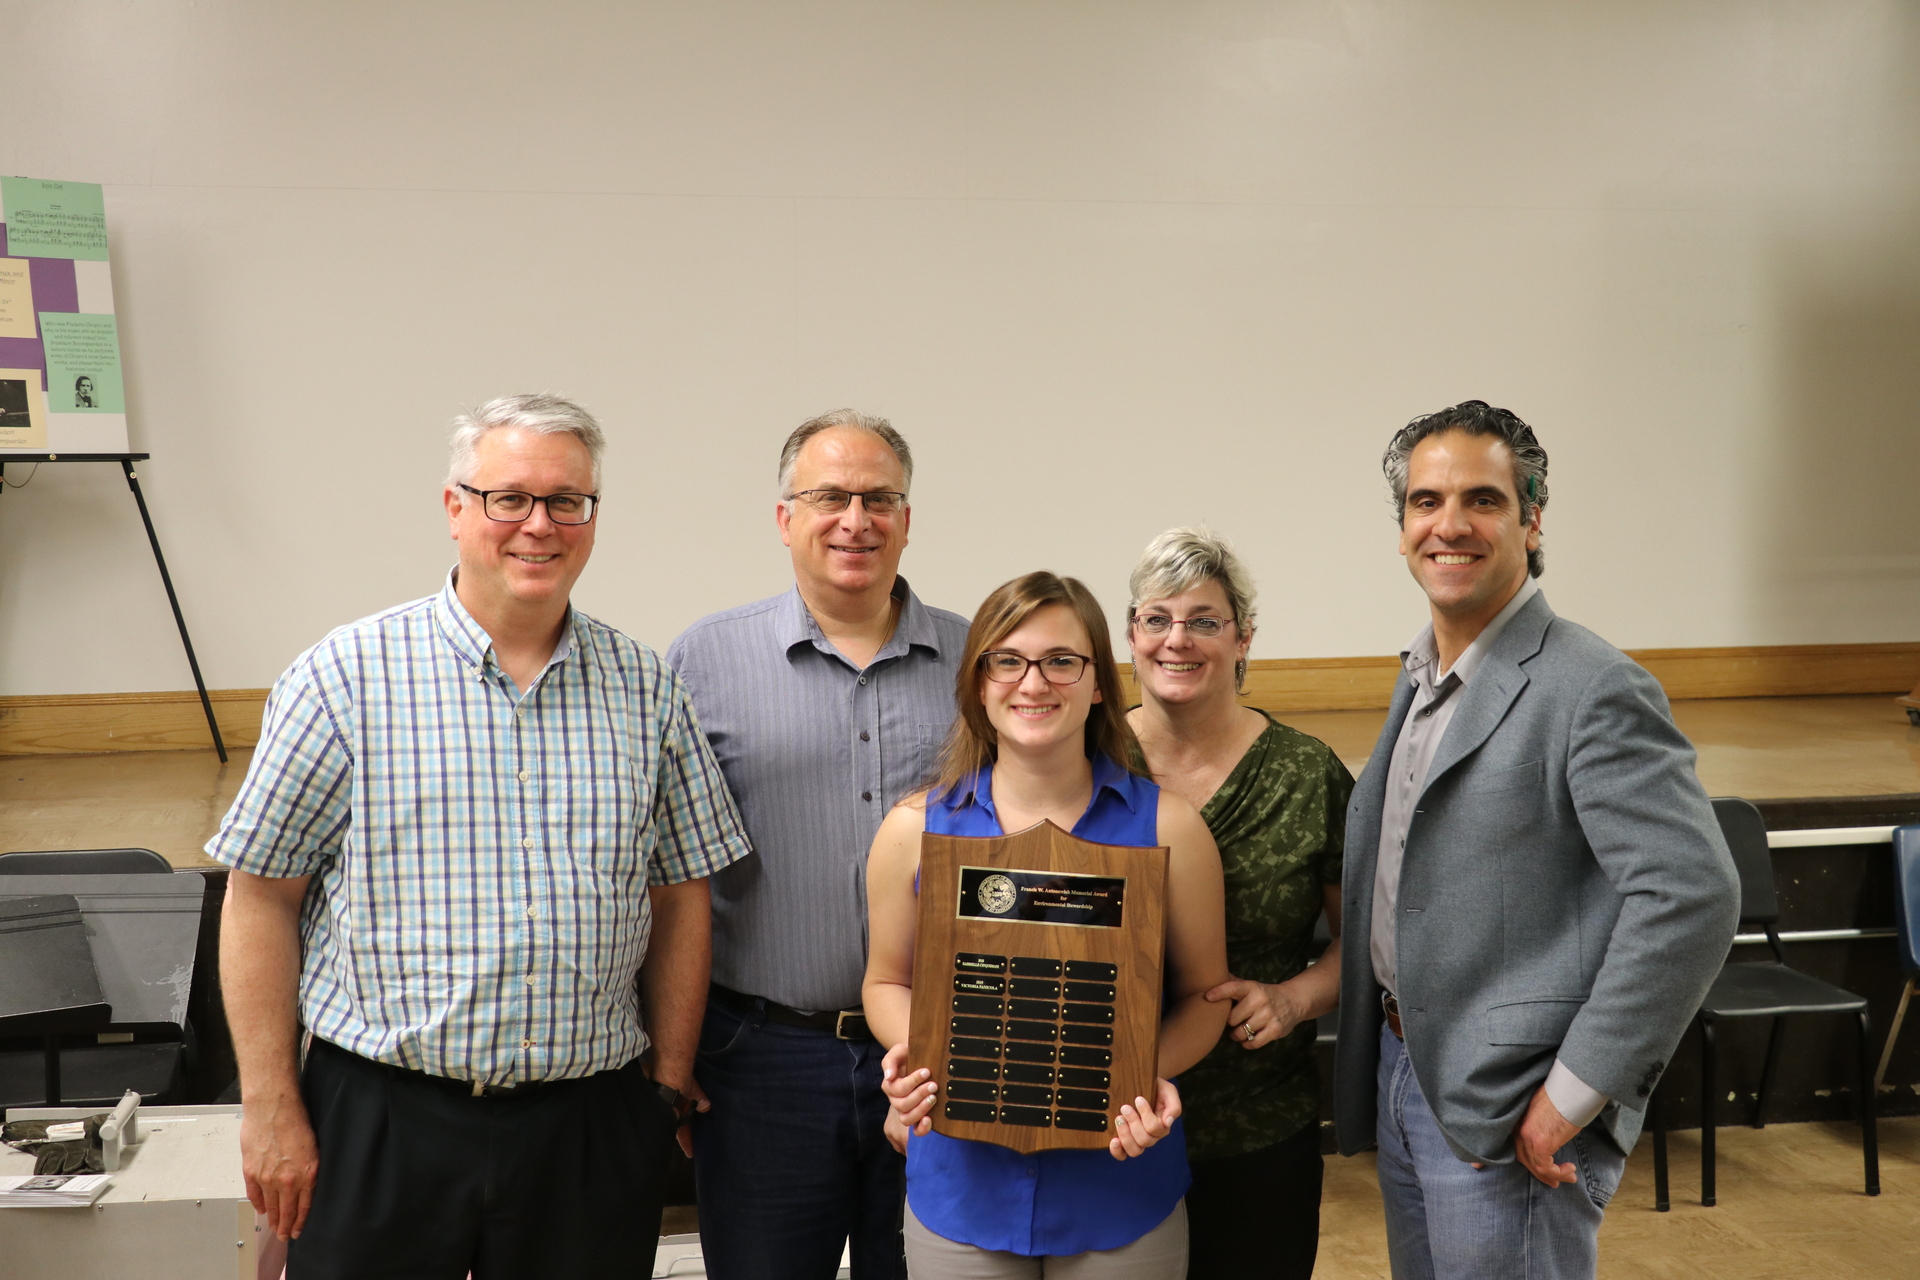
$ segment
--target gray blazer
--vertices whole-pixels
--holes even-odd
[[[1513,615],[1465,690],[1431,766],[1404,848],[1397,927],[1399,999],[1409,1059],[1442,1130],[1460,1158],[1501,1163],[1513,1159],[1511,1136],[1557,1055],[1583,1081],[1613,1099],[1595,1122],[1626,1152],[1638,1137],[1650,1092],[1728,952],[1738,915],[1738,882],[1731,857],[1694,769],[1695,752],[1674,724],[1662,688],[1648,672],[1591,632],[1556,616],[1540,593]],[[1336,1122],[1339,1151],[1350,1155],[1374,1143],[1381,1006],[1369,953],[1373,894],[1388,763],[1414,692],[1403,671],[1385,726],[1351,799],[1345,850],[1341,1012],[1336,1075]]]

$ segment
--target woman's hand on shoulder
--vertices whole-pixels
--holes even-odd
[[[1116,1161],[1137,1157],[1170,1133],[1171,1126],[1183,1111],[1177,1088],[1171,1081],[1159,1078],[1156,1082],[1156,1100],[1150,1104],[1146,1098],[1136,1098],[1135,1102],[1123,1105],[1115,1119],[1116,1136],[1109,1143],[1110,1153]]]

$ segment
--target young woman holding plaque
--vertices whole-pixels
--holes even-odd
[[[907,1151],[906,1252],[914,1278],[1049,1275],[1049,1267],[1076,1276],[1176,1277],[1184,1273],[1188,1246],[1183,1197],[1189,1184],[1179,1092],[1170,1079],[1203,1058],[1221,1038],[1229,1006],[1205,997],[1229,978],[1223,939],[1223,883],[1214,841],[1190,804],[1138,774],[1106,624],[1098,603],[1079,581],[1037,571],[995,589],[972,620],[957,680],[958,713],[933,786],[895,807],[878,832],[868,864],[870,955],[863,995],[873,1035],[888,1045],[889,1134]],[[1097,844],[1170,847],[1165,975],[1156,1096],[1122,1105],[1107,1149],[1049,1150],[1032,1155],[930,1132],[936,1088],[925,1069],[907,1072],[921,834],[995,836],[1024,830],[1045,820]]]
[[[1237,701],[1254,626],[1254,591],[1249,575],[1224,540],[1203,529],[1177,528],[1151,542],[1130,577],[1129,639],[1143,704],[1128,715],[1154,780],[1196,807],[1215,838],[1224,864],[1228,963],[1234,977],[1207,992],[1207,999],[1232,1004],[1227,1033],[1181,1080],[1194,1182],[1188,1196],[1191,1280],[1307,1280],[1316,1259],[1322,1177],[1314,1020],[1335,1008],[1339,991],[1340,953],[1336,944],[1315,963],[1314,926],[1323,913],[1338,939],[1345,807],[1354,780],[1327,745]]]

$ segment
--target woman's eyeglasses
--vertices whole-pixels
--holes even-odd
[[[1030,668],[1037,667],[1046,681],[1054,685],[1072,685],[1080,679],[1091,661],[1090,657],[1068,653],[1050,654],[1038,659],[1031,659],[1012,651],[990,651],[982,655],[980,661],[988,679],[1000,683],[1015,683],[1022,681]]]
[[[1168,634],[1175,625],[1184,626],[1190,636],[1198,638],[1212,638],[1222,634],[1224,627],[1232,620],[1213,616],[1200,616],[1178,619],[1162,614],[1136,615],[1131,622],[1147,635],[1158,636]]]

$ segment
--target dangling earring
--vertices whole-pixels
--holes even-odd
[[[1247,665],[1246,659],[1237,659],[1235,667],[1236,681],[1236,692],[1243,692]]]

